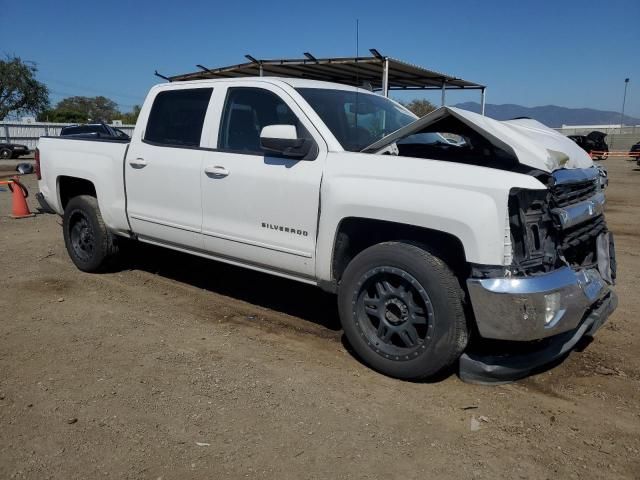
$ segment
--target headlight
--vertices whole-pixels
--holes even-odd
[[[599,173],[599,181],[598,181],[600,189],[603,190],[607,187],[609,182],[608,178],[608,174],[606,170],[603,166],[597,164],[596,168],[598,169]]]

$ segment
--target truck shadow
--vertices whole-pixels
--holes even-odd
[[[141,270],[218,294],[299,318],[325,328],[328,334],[340,341],[345,349],[354,359],[365,367],[369,368],[351,347],[343,333],[339,319],[336,296],[322,291],[317,287],[227,264],[147,244],[135,244],[127,247],[124,261],[127,268]],[[456,366],[452,366],[431,379],[416,383],[438,383],[456,373]]]
[[[315,324],[325,329],[329,336],[338,339],[353,358],[365,367],[369,368],[353,349],[342,332],[337,305],[336,296],[325,292],[317,287],[227,264],[147,244],[140,243],[126,247],[124,262],[127,269],[134,269],[143,271],[202,289],[292,316]],[[411,383],[439,383],[457,373],[457,363],[427,380],[419,380]]]
[[[322,291],[317,287],[227,264],[147,244],[127,245],[124,261],[125,268],[140,270],[217,294],[222,295],[254,305],[295,317],[315,324],[326,330],[326,336],[338,339],[353,358],[364,366],[369,368],[351,347],[341,330],[337,305],[336,296]],[[524,380],[553,369],[566,361],[568,353],[548,364],[536,368],[519,380]],[[414,383],[438,383],[458,373],[457,363],[429,379],[417,381]],[[493,341],[484,341],[480,342],[476,339],[470,349],[476,351],[492,351]],[[591,340],[585,338],[576,346],[575,351],[582,353]],[[319,336],[325,337],[321,330]]]
[[[341,330],[336,301],[336,297],[313,286],[235,266],[147,244],[128,245],[125,265],[129,268],[142,270],[202,289],[290,315],[316,324],[335,332]]]

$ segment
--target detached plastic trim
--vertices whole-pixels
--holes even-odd
[[[56,214],[56,213],[50,206],[47,202],[44,196],[41,192],[36,193],[36,198],[39,204],[42,211],[49,214]]]

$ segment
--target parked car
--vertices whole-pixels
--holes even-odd
[[[79,136],[86,137],[109,138],[129,139],[130,137],[123,131],[117,127],[113,127],[105,123],[97,123],[93,124],[87,124],[66,126],[61,129],[60,136]]]
[[[640,142],[635,143],[630,149],[629,154],[629,156],[636,159],[638,166],[640,166]]]
[[[14,159],[23,156],[27,155],[31,152],[28,146],[19,144],[5,143],[0,143],[0,159],[4,160],[7,159]]]
[[[347,340],[366,363],[384,374],[403,379],[430,378],[459,361],[461,377],[473,381],[509,381],[566,354],[585,335],[592,336],[616,307],[614,247],[604,216],[605,197],[598,169],[587,154],[566,137],[529,118],[502,122],[457,108],[441,108],[419,119],[395,101],[355,87],[301,79],[260,77],[167,83],[153,87],[145,100],[131,141],[88,138],[42,137],[36,157],[41,203],[63,217],[63,234],[69,257],[80,270],[93,273],[109,267],[124,239],[148,243],[310,284],[337,294],[340,317]],[[516,343],[505,352],[505,342],[488,342],[489,351],[481,353],[473,347],[484,338]],[[464,138],[462,146],[441,141],[448,134]]]
[[[595,159],[600,160],[604,160],[608,157],[609,147],[605,140],[607,134],[597,131],[593,131],[586,135],[571,135],[567,137],[571,139],[588,153],[597,152],[601,154],[595,155]]]

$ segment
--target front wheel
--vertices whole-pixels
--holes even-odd
[[[71,199],[64,210],[63,230],[65,243],[69,256],[78,269],[87,272],[96,272],[105,270],[110,266],[118,251],[113,235],[109,232],[102,218],[96,197],[81,195]]]
[[[456,277],[444,261],[427,250],[411,244],[398,242],[386,242],[368,248],[355,257],[344,272],[339,291],[339,306],[340,316],[346,337],[356,352],[368,365],[384,374],[401,379],[415,380],[428,378],[435,375],[455,362],[467,344],[468,332],[463,307],[463,295]]]

